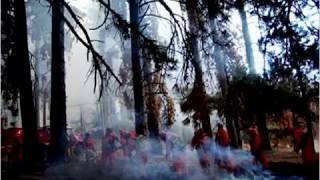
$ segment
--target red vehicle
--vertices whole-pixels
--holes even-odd
[[[50,138],[49,133],[50,132],[49,128],[45,127],[45,128],[38,129],[38,137],[40,144],[47,145],[48,147],[49,143],[49,136]]]
[[[22,152],[23,148],[22,147],[23,139],[22,135],[23,131],[22,128],[9,128],[11,129],[6,129],[1,131],[1,152],[2,156],[1,160],[4,161],[13,160],[21,160],[22,158]],[[40,143],[44,149],[48,149],[46,148],[49,144],[49,132],[47,128],[40,128],[42,129],[38,129],[38,138]]]
[[[22,153],[21,149],[22,143],[22,128],[9,128],[11,129],[2,130],[1,133],[1,152],[2,156],[1,160],[17,160],[22,158]]]

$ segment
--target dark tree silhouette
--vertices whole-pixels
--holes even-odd
[[[135,113],[135,123],[136,133],[139,134],[145,134],[145,122],[144,113],[145,109],[144,104],[143,87],[142,78],[142,72],[141,63],[139,43],[139,35],[133,31],[131,31],[131,58],[133,81],[133,85]],[[130,0],[129,2],[130,16],[130,22],[132,26],[134,26],[137,30],[139,27],[139,1],[137,0]]]
[[[44,109],[46,105],[45,94],[49,92],[43,92],[48,89],[44,86],[47,86],[46,81],[47,79],[50,80],[50,67],[48,62],[51,57],[51,14],[49,14],[47,8],[44,7],[49,4],[43,0],[39,1],[27,1],[26,4],[27,11],[28,31],[30,40],[32,44],[34,44],[32,64],[33,70],[33,83],[35,103],[37,114],[38,127],[42,126],[40,125],[40,119],[40,113],[41,105]],[[44,118],[42,118],[44,123]]]
[[[245,6],[245,0],[237,0],[235,3],[235,7],[236,7],[240,15],[241,22],[242,26],[242,32],[245,45],[246,57],[247,63],[249,68],[249,72],[253,74],[255,74],[256,73],[252,47],[251,42],[251,40],[249,30],[249,26],[248,24],[246,12],[244,8]]]
[[[201,65],[199,46],[198,42],[199,32],[200,25],[198,20],[199,16],[197,12],[198,3],[194,0],[186,0],[186,9],[189,22],[189,26],[188,39],[188,44],[186,45],[190,51],[191,55],[190,60],[195,72],[195,78],[192,91],[188,97],[186,102],[182,103],[182,110],[184,111],[192,108],[195,112],[196,116],[194,116],[194,120],[200,119],[202,127],[204,131],[208,136],[212,137],[212,132],[208,108],[208,100],[203,78],[203,73]]]
[[[228,48],[225,42],[222,40],[224,36],[222,35],[221,31],[218,27],[218,19],[222,17],[227,17],[227,14],[222,12],[225,7],[224,3],[216,0],[211,1],[207,0],[206,3],[208,11],[209,24],[212,32],[211,38],[213,42],[218,42],[214,44],[213,57],[216,67],[217,74],[217,78],[221,92],[223,97],[226,98],[228,91],[228,76],[226,70],[227,65],[227,61],[223,55],[223,49]],[[239,138],[239,129],[235,126],[237,122],[236,123],[234,119],[227,111],[223,113],[226,120],[226,125],[230,139],[230,145],[236,148],[239,144],[238,140]]]
[[[100,5],[105,8],[106,16],[111,16],[113,23],[125,40],[131,37],[131,57],[132,75],[133,77],[132,84],[135,97],[131,98],[126,91],[124,95],[127,103],[129,99],[134,99],[136,131],[139,134],[145,133],[145,121],[144,113],[155,113],[154,109],[147,112],[145,107],[145,103],[149,105],[155,102],[155,99],[151,98],[146,99],[147,94],[163,94],[167,97],[167,93],[163,91],[163,88],[159,88],[157,92],[146,93],[145,90],[148,90],[143,85],[144,80],[148,81],[152,79],[151,76],[144,79],[142,76],[143,70],[142,66],[151,62],[155,65],[154,69],[149,69],[151,75],[154,75],[155,72],[159,72],[161,77],[159,82],[157,83],[159,87],[163,87],[165,77],[168,69],[173,69],[176,63],[174,59],[175,55],[174,47],[176,42],[175,39],[178,36],[177,31],[177,27],[174,26],[175,31],[168,45],[162,45],[151,37],[145,35],[144,30],[148,27],[140,24],[144,16],[149,16],[162,19],[166,18],[148,12],[148,11],[143,12],[143,14],[139,15],[142,6],[152,5],[153,1],[145,1],[138,5],[136,1],[129,1],[130,19],[130,23],[113,9],[111,8],[110,3],[100,0],[98,1]],[[151,118],[149,122],[150,126],[149,133],[151,130],[153,134],[158,134],[158,122],[156,116],[153,114],[149,114]],[[124,68],[128,68],[129,63],[125,62],[121,68],[120,75],[125,81],[128,86],[131,82],[129,80],[128,75],[124,73]],[[103,22],[98,28],[107,23]],[[144,70],[148,70],[145,67]]]
[[[33,98],[32,86],[29,55],[28,47],[27,32],[26,13],[25,4],[24,0],[15,0],[14,3],[15,25],[14,37],[15,49],[15,57],[13,60],[15,60],[17,77],[19,77],[18,82],[19,91],[20,99],[21,113],[23,133],[23,152],[24,160],[31,163],[35,162],[39,160],[39,143],[37,135],[37,124],[36,113]]]
[[[309,99],[308,88],[310,80],[307,75],[314,70],[318,71],[319,65],[318,56],[319,58],[319,28],[314,26],[312,23],[305,23],[307,19],[312,17],[306,13],[314,11],[317,12],[319,8],[317,1],[302,1],[294,0],[286,1],[282,1],[252,1],[253,8],[252,13],[258,16],[261,26],[263,32],[262,37],[259,41],[259,44],[271,67],[269,73],[265,73],[267,77],[271,79],[275,85],[280,82],[284,82],[289,80],[297,82],[302,99],[304,100],[300,102],[304,104],[303,109],[299,110],[299,114],[305,118],[308,131],[308,135],[312,137],[312,127],[309,107],[308,105]],[[274,47],[277,47],[278,51],[273,51]]]
[[[65,152],[66,144],[66,128],[67,124],[66,119],[66,102],[65,79],[65,71],[64,48],[64,22],[63,17],[64,7],[63,0],[53,0],[52,3],[52,49],[51,82],[51,89],[50,124],[50,161],[57,162],[64,161]]]
[[[15,40],[15,23],[14,8],[14,4],[13,0],[8,0],[6,1],[1,1],[1,39],[1,43],[7,45],[1,47],[1,56],[2,60],[1,69],[1,87],[2,99],[4,103],[8,103],[11,100],[17,103],[18,95],[18,80],[19,78],[16,72],[16,67],[14,58],[15,54],[15,50],[14,49],[15,43],[13,43]]]

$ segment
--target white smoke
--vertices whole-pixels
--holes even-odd
[[[252,156],[249,152],[221,147],[212,142],[207,145],[207,148],[212,161],[217,160],[230,160],[235,168],[231,170],[227,170],[214,163],[213,163],[207,168],[203,168],[200,166],[198,154],[196,150],[192,150],[190,146],[185,144],[181,144],[178,140],[168,149],[168,144],[162,141],[161,144],[160,152],[156,153],[155,152],[159,147],[150,139],[144,138],[137,140],[138,144],[131,154],[131,157],[125,156],[116,156],[114,160],[114,165],[106,161],[100,161],[100,155],[97,160],[88,162],[74,162],[63,164],[47,170],[46,175],[51,179],[122,179],[126,180],[155,179],[185,179],[189,180],[229,179],[253,179],[262,180],[281,179],[281,178],[274,176],[270,171],[263,169],[261,165],[255,164]],[[174,170],[176,163],[180,163],[185,166],[184,171],[180,172]],[[281,177],[284,179],[303,179],[298,177]],[[126,147],[122,146],[119,150],[119,152],[124,148]]]

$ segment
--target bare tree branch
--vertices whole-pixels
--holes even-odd
[[[103,22],[101,24],[94,28],[90,28],[90,30],[96,30],[103,26],[106,22],[108,18],[109,14],[109,13],[108,9],[106,12],[105,10],[105,14],[104,12],[105,16]],[[110,0],[108,0],[108,3],[110,3]]]
[[[96,79],[97,71],[99,72],[99,76],[101,81],[100,86],[100,98],[101,96],[103,91],[104,85],[103,83],[105,78],[107,74],[106,74],[108,71],[119,84],[121,86],[122,84],[120,80],[115,74],[112,70],[110,66],[106,63],[101,55],[95,50],[89,35],[87,31],[80,21],[77,16],[72,9],[67,3],[63,1],[63,4],[72,18],[75,22],[80,28],[82,32],[85,36],[86,41],[82,38],[80,36],[76,31],[75,29],[66,17],[62,14],[63,19],[73,34],[88,50],[87,55],[87,59],[89,59],[89,53],[92,53],[93,65],[92,71],[94,71],[95,80],[94,83],[94,91],[95,93],[96,83]],[[106,68],[106,72],[102,72],[101,64]],[[46,0],[51,4],[52,4],[52,0]]]

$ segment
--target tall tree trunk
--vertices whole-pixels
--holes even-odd
[[[99,103],[97,102],[95,103],[96,107],[95,106],[96,114],[96,122],[97,126],[96,124],[97,128],[99,127],[103,127],[101,125],[101,119],[100,112]]]
[[[222,59],[225,59],[222,54],[222,47],[218,44],[217,43],[214,47],[214,54],[213,58],[215,62],[217,74],[217,78],[221,91],[222,95],[226,100],[227,98],[228,84],[227,79],[227,75],[225,69],[225,61]],[[215,33],[211,36],[213,42],[217,42],[215,41],[220,37],[221,37],[218,29],[216,24],[217,12],[219,11],[215,11],[219,8],[218,4],[219,5],[217,0],[213,0],[211,1],[207,1],[207,5],[208,9],[210,26],[211,30]],[[235,124],[233,119],[230,115],[228,111],[225,111],[226,125],[230,139],[230,145],[233,147],[237,148],[237,138],[238,136],[235,130],[236,129]]]
[[[84,134],[86,132],[85,127],[85,125],[83,117],[83,110],[81,105],[80,107],[80,120],[81,134]]]
[[[216,66],[217,73],[217,77],[221,91],[223,96],[226,96],[228,87],[227,79],[227,75],[225,69],[225,63],[227,63],[223,60],[224,58],[222,54],[223,52],[222,47],[218,44],[217,43],[214,47],[214,54],[213,58],[215,62]],[[209,16],[209,21],[211,30],[214,32],[212,36],[211,37],[213,42],[216,42],[217,39],[223,36],[221,36],[216,24],[217,9],[219,9],[219,7],[218,0],[208,0],[207,3],[208,10]]]
[[[142,76],[142,72],[139,47],[139,38],[138,34],[134,33],[134,31],[131,31],[131,59],[132,63],[133,83],[134,100],[135,112],[135,125],[136,133],[139,134],[145,134],[145,123],[144,110],[145,112],[144,103],[143,89]],[[130,22],[137,30],[139,26],[139,0],[129,0],[130,18]]]
[[[144,77],[146,78],[145,95],[146,101],[147,121],[147,125],[150,137],[153,138],[157,138],[159,135],[159,129],[158,118],[156,114],[157,108],[155,105],[156,105],[156,95],[153,94],[155,90],[153,83],[155,83],[153,81],[151,69],[152,69],[150,62],[146,62],[146,63],[143,70],[144,72]]]
[[[217,77],[223,98],[226,99],[227,97],[228,90],[227,75],[225,71],[225,64],[223,61],[222,50],[220,46],[218,45],[215,46],[214,55],[214,59],[216,64],[217,76]],[[237,148],[239,143],[239,135],[235,120],[232,116],[228,115],[227,116],[228,111],[225,111],[225,115],[228,133],[230,138],[230,145],[235,148]],[[211,25],[212,29],[212,30],[216,30],[215,26]]]
[[[111,115],[109,112],[110,106],[114,106],[110,103],[115,103],[109,99],[109,96],[105,86],[101,99],[100,104],[102,115],[102,127],[104,132],[106,128],[107,127],[111,127],[106,125],[106,121],[110,121]],[[99,39],[105,41],[106,39],[106,31],[104,28],[99,31]],[[101,53],[105,55],[106,53],[106,51],[105,44],[101,43],[99,45],[99,49]],[[113,57],[108,57],[111,58]],[[107,120],[106,118],[107,116]]]
[[[50,160],[53,162],[59,162],[64,161],[65,150],[66,146],[66,102],[65,79],[65,72],[64,49],[64,24],[62,16],[64,11],[63,0],[53,0],[52,5],[52,55],[51,78],[51,99],[50,122],[51,137],[50,140]]]
[[[37,126],[36,113],[33,98],[32,86],[29,55],[28,47],[27,32],[26,13],[25,4],[24,0],[14,0],[15,26],[15,50],[16,58],[14,59],[17,65],[16,67],[19,79],[18,88],[19,88],[21,113],[23,133],[23,156],[24,160],[31,163],[35,162],[39,160],[39,143],[37,135]]]
[[[159,97],[155,94],[154,94],[157,89],[153,83],[158,83],[156,82],[155,81],[155,76],[153,76],[152,69],[150,62],[146,62],[143,69],[144,73],[144,77],[146,78],[145,93],[146,106],[147,118],[147,126],[149,134],[150,139],[152,139],[152,143],[151,148],[152,146],[151,152],[156,154],[160,154],[162,151],[161,152],[161,147],[159,135],[159,121],[160,107],[158,107],[158,99]]]
[[[218,80],[222,95],[225,97],[227,93],[228,86],[227,81],[227,76],[225,70],[225,63],[222,54],[223,53],[221,47],[218,45],[217,44],[214,48],[214,59],[216,67],[217,75],[217,80]]]
[[[265,150],[271,150],[270,140],[268,130],[266,124],[267,124],[266,121],[266,115],[263,113],[259,113],[259,115],[257,115],[257,120],[258,118],[257,122],[258,130],[260,132],[262,139],[262,143],[264,151]]]
[[[238,148],[239,146],[238,147],[239,141],[238,143],[239,138],[239,135],[238,135],[235,122],[233,118],[230,114],[230,112],[227,112],[229,113],[225,115],[226,117],[226,125],[228,132],[230,140],[230,146],[234,148]]]
[[[158,109],[152,109],[154,108],[151,104],[149,108],[148,107],[147,119],[149,134],[151,138],[155,138],[155,139],[159,137],[159,123],[158,118],[155,112]],[[147,101],[151,101],[148,103],[154,104],[156,100],[156,97],[154,96],[148,96],[149,100]]]
[[[46,84],[46,79],[44,76],[42,79],[42,89],[43,93],[42,91],[43,95],[43,120],[42,118],[43,122],[43,127],[46,127],[46,118],[47,114],[46,114],[47,98],[47,94],[48,96]]]
[[[147,116],[147,125],[150,137],[154,139],[157,143],[157,145],[160,145],[159,132],[160,105],[158,104],[159,102],[159,95],[155,92],[159,91],[160,87],[159,77],[160,77],[159,71],[157,71],[153,65],[152,61],[144,60],[143,69],[143,74],[145,85],[144,84],[145,90],[145,100]],[[158,22],[146,17],[147,18],[143,19],[141,23],[144,24],[145,22],[149,24],[149,25],[145,30],[145,35],[153,38],[154,39],[158,39],[158,35],[157,30],[158,26]],[[157,13],[156,10],[156,5],[154,4],[150,4],[150,6],[146,7],[147,6],[141,7],[140,11],[143,12],[147,11],[150,13]],[[155,147],[159,150],[161,148],[159,147]]]
[[[105,117],[104,102],[104,98],[103,95],[99,102],[100,115],[101,121],[101,125],[103,132],[104,135],[105,133],[106,128],[105,125]]]
[[[246,56],[247,62],[249,69],[250,73],[255,74],[256,72],[255,68],[255,64],[254,60],[253,53],[250,36],[249,31],[247,18],[246,13],[244,9],[244,0],[237,0],[236,4],[238,11],[240,15],[242,26],[242,31],[244,39],[245,44]]]
[[[40,44],[40,38],[38,38],[35,42],[35,57],[36,55],[35,64],[35,73],[34,92],[35,106],[36,114],[37,126],[40,127],[40,93],[39,85],[40,79],[39,80],[40,72],[39,68],[40,58],[40,47],[39,42]]]
[[[186,3],[186,8],[188,17],[190,34],[191,34],[190,39],[190,43],[191,49],[193,56],[191,60],[191,62],[195,70],[195,74],[194,89],[199,89],[200,92],[198,93],[203,93],[204,98],[201,107],[197,107],[199,108],[200,118],[204,132],[209,136],[212,137],[212,132],[209,113],[207,96],[205,88],[203,79],[203,75],[199,51],[198,38],[198,31],[199,29],[197,21],[197,11],[196,13],[197,1],[195,0],[187,0]]]
[[[47,117],[46,112],[46,102],[47,94],[45,91],[43,94],[43,127],[46,127],[46,115]]]
[[[234,102],[230,102],[231,97],[229,97],[234,95],[230,93],[227,93],[225,102],[226,104],[224,112],[225,112],[226,124],[228,132],[230,139],[230,143],[231,147],[238,148],[239,142],[239,129],[237,129],[237,126],[234,118],[235,116],[233,109],[231,109],[229,108],[231,103],[233,103]]]
[[[240,147],[241,149],[242,145],[242,137],[240,133],[240,122],[238,118],[236,119],[234,119],[236,129],[237,141],[237,147],[234,148],[236,148]]]
[[[311,116],[309,110],[308,111],[309,105],[308,100],[306,94],[306,88],[304,83],[303,82],[303,73],[300,66],[296,63],[295,66],[296,71],[297,69],[298,84],[299,82],[300,89],[302,96],[303,101],[305,109],[301,110],[305,113],[304,114],[307,128],[307,134],[311,139],[313,152],[315,152],[314,142],[313,131],[311,119]]]

